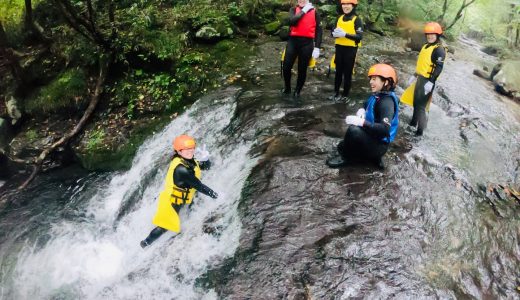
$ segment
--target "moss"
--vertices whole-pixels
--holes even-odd
[[[281,24],[281,22],[279,21],[275,21],[270,23],[269,23],[264,26],[265,31],[269,34],[273,34],[274,33],[280,28]]]
[[[39,138],[39,136],[36,130],[35,129],[31,129],[27,131],[26,130],[25,134],[28,140],[32,142],[33,141],[34,141]]]
[[[234,72],[238,69],[244,68],[249,60],[248,58],[254,55],[256,49],[253,44],[250,47],[244,46],[250,44],[245,40],[236,39],[232,40],[225,40],[220,42],[214,47],[209,47],[205,50],[220,64],[219,66],[224,74],[227,73]]]
[[[31,98],[29,98],[25,104],[26,112],[33,114],[39,114],[58,113],[64,111],[74,111],[79,109],[86,104],[86,99],[83,97],[87,94],[86,77],[83,71],[78,69],[69,69],[64,72],[48,85],[42,88]]]
[[[139,147],[144,141],[147,138],[165,126],[171,120],[169,114],[162,117],[147,120],[141,123],[128,134],[129,138],[122,143],[118,141],[109,139],[114,138],[114,134],[109,134],[99,129],[94,130],[87,134],[88,138],[85,146],[81,149],[76,147],[76,156],[80,163],[85,169],[92,170],[100,170],[107,171],[129,169],[136,152]]]

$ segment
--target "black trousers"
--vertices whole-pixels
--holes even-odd
[[[357,47],[344,46],[340,45],[336,45],[335,62],[336,66],[335,81],[335,88],[334,86],[335,94],[338,95],[339,93],[341,85],[343,81],[343,91],[342,96],[348,96],[351,88],[352,75],[355,63],[356,56],[357,52]]]
[[[291,71],[295,61],[298,57],[298,64],[297,81],[295,91],[296,93],[300,93],[301,89],[302,89],[306,79],[308,65],[311,58],[314,47],[313,39],[304,37],[289,37],[285,53],[283,64],[283,75],[285,87],[286,92],[291,90]]]
[[[424,90],[424,86],[428,81],[428,79],[422,76],[418,75],[417,80],[414,91],[414,100],[413,107],[414,107],[412,119],[410,123],[411,126],[417,126],[417,132],[422,134],[422,132],[426,129],[428,120],[427,118],[426,107],[431,98],[433,91],[434,86],[431,92],[425,95]]]
[[[144,240],[148,246],[149,245],[153,243],[156,240],[163,234],[168,230],[161,227],[155,227],[149,234],[145,240]],[[180,209],[183,206],[181,205],[172,204],[172,206],[177,213],[179,213]]]
[[[388,144],[381,141],[375,138],[362,129],[361,127],[350,125],[343,139],[338,145],[337,149],[340,154],[346,161],[359,160],[366,160],[375,162],[379,162],[382,157],[388,150]]]

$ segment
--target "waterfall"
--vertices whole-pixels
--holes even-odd
[[[225,133],[236,107],[237,89],[228,89],[216,94],[202,98],[183,114],[175,119],[160,132],[148,139],[139,149],[129,171],[112,174],[108,181],[78,189],[70,203],[78,203],[73,209],[74,218],[62,218],[49,225],[49,239],[43,243],[27,240],[20,247],[11,279],[0,291],[0,298],[6,297],[20,299],[41,298],[128,299],[213,299],[217,297],[214,292],[201,290],[195,286],[195,281],[211,267],[221,263],[224,258],[232,256],[238,244],[241,228],[237,210],[241,189],[255,161],[248,156],[251,142],[236,140]],[[220,195],[216,200],[200,194],[194,199],[195,203],[190,210],[184,208],[180,213],[182,232],[177,236],[172,232],[167,232],[151,246],[144,250],[138,245],[154,227],[151,222],[156,209],[158,195],[162,188],[172,151],[172,139],[183,132],[196,138],[198,145],[206,144],[211,154],[212,168],[202,173],[202,181]],[[211,234],[204,233],[207,226],[213,229]]]

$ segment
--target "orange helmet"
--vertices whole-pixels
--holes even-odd
[[[357,5],[358,3],[358,1],[356,0],[341,0],[340,3],[343,4],[350,4]]]
[[[181,135],[177,137],[176,137],[173,143],[173,146],[174,150],[179,151],[186,149],[190,149],[195,148],[196,144],[195,139],[187,135]]]
[[[380,76],[384,78],[391,78],[393,81],[393,86],[397,86],[397,74],[394,68],[391,66],[387,64],[376,64],[371,67],[368,72],[368,77],[375,76]]]
[[[435,22],[427,22],[424,28],[424,33],[427,34],[439,34],[439,35],[443,33],[441,25]]]

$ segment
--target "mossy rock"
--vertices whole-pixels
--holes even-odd
[[[339,17],[338,16],[337,7],[336,5],[323,5],[318,8],[319,12],[321,12],[322,16],[331,16],[335,18]]]
[[[265,31],[269,34],[274,34],[281,26],[281,22],[279,21],[274,21],[270,23],[269,23],[264,26]]]
[[[247,33],[247,37],[250,38],[258,38],[260,35],[258,31],[254,29],[250,29]]]
[[[143,119],[133,127],[129,127],[119,126],[115,128],[103,127],[103,124],[92,124],[90,129],[86,131],[79,139],[74,141],[72,147],[76,158],[85,169],[92,170],[100,170],[107,171],[127,169],[131,167],[131,164],[137,150],[147,138],[165,126],[171,119],[168,114],[158,118],[148,119]]]
[[[233,36],[234,35],[234,31],[231,25],[229,24],[219,24],[215,26],[215,28],[221,38],[229,38]]]
[[[82,166],[84,168],[88,170],[111,171],[116,170],[123,170],[131,168],[131,163],[137,149],[137,147],[132,147],[130,148],[125,148],[124,150],[115,152],[108,150],[100,150],[84,153],[76,153],[76,157]]]
[[[502,62],[502,67],[500,71],[493,77],[493,81],[498,85],[503,88],[507,95],[512,95],[515,93],[520,91],[520,74],[518,71],[520,68],[520,61],[514,60],[506,60]]]
[[[284,41],[288,40],[290,31],[290,27],[288,26],[282,26],[279,31],[279,36],[282,41]]]
[[[276,14],[276,20],[280,22],[282,24],[287,23],[289,18],[289,12],[287,11],[281,11]]]
[[[31,97],[29,97],[25,104],[25,111],[30,114],[35,115],[41,114],[43,115],[57,113],[69,112],[73,113],[83,109],[88,104],[86,76],[83,70],[77,69],[69,69],[61,74],[49,84],[40,89]]]
[[[214,50],[217,52],[226,52],[231,50],[238,46],[237,45],[237,44],[230,40],[223,40],[219,42],[214,46]]]

